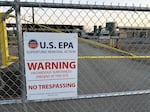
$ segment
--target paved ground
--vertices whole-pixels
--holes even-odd
[[[110,60],[79,60],[79,69],[78,73],[79,79],[79,86],[78,91],[79,95],[97,93],[115,92],[124,91],[139,90],[150,89],[150,65],[144,61],[135,60],[127,59],[118,59],[114,60],[108,59]],[[60,101],[49,102],[35,103],[31,103],[27,104],[28,110],[28,112],[149,112],[150,110],[150,94],[146,94],[148,95],[138,95],[130,96],[112,97],[105,98],[89,99],[84,99],[76,100]],[[114,55],[120,55],[115,52],[107,50],[102,48],[98,48],[91,45],[86,44],[86,43],[79,42],[79,55]],[[21,109],[22,105],[18,104],[13,104],[15,105],[0,105],[0,108],[1,112],[21,112],[22,108]]]

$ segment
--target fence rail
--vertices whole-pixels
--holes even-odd
[[[76,9],[85,9],[100,10],[116,10],[131,11],[150,11],[150,8],[148,7],[143,7],[139,6],[141,7],[133,6],[121,6],[117,5],[119,6],[109,5],[98,5],[94,4],[96,5],[84,4],[75,4],[69,3],[71,4],[67,3],[69,4],[59,3],[48,3],[44,2],[46,3],[38,2],[40,3],[36,2],[21,2],[17,3],[17,5],[19,5],[21,7],[33,7],[48,8],[61,8]],[[15,4],[16,6],[16,2],[8,2],[0,1],[0,6],[15,6]]]

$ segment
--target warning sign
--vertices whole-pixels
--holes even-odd
[[[78,54],[78,43],[77,34],[75,33],[54,33],[34,32],[24,32],[24,45],[25,65],[26,84],[27,94],[27,100],[36,100],[51,99],[60,98],[73,97],[77,96],[77,72],[78,64],[77,60]]]

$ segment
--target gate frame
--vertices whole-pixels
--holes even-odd
[[[26,112],[27,112],[26,105],[27,102],[28,104],[28,101],[26,101],[26,97],[25,92],[26,92],[25,85],[24,66],[24,60],[22,54],[23,56],[23,42],[22,31],[20,15],[20,7],[38,7],[43,8],[41,7],[48,8],[60,8],[77,9],[85,9],[106,10],[110,10],[135,11],[145,11],[149,12],[150,10],[150,8],[146,7],[134,7],[120,6],[116,6],[106,5],[108,6],[102,5],[91,5],[73,4],[49,3],[43,3],[25,2],[20,2],[20,0],[15,0],[15,4],[14,2],[10,2],[0,1],[0,6],[12,6],[14,5],[15,7],[17,30],[18,45],[19,57],[19,62],[20,70],[22,75],[22,79],[21,80],[23,81],[22,90],[23,92],[21,100],[16,100],[0,101],[0,104],[10,104],[14,102],[15,103],[23,103],[23,111]],[[98,98],[111,97],[126,96],[133,95],[150,94],[150,90],[148,89],[146,90],[128,91],[121,92],[103,93],[96,94],[78,95],[78,96],[74,98],[64,99],[54,99],[57,100],[64,100],[83,99]],[[132,55],[134,54],[128,54],[132,56],[117,57],[103,57],[106,59],[115,58],[113,59],[128,58],[150,58],[150,56],[143,56],[143,57]],[[101,57],[93,57],[94,60],[95,59],[101,59]],[[87,57],[83,57],[85,59],[93,59],[88,57]],[[7,40],[6,43],[4,42],[5,44],[9,42]],[[7,53],[5,56],[8,57]],[[55,101],[53,100],[47,100],[50,101]],[[79,57],[80,60],[82,57]],[[4,36],[7,37],[6,35]],[[4,32],[6,33],[6,31]]]

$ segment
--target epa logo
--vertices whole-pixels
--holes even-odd
[[[28,43],[29,48],[34,49],[38,47],[38,42],[35,40],[30,40]]]

